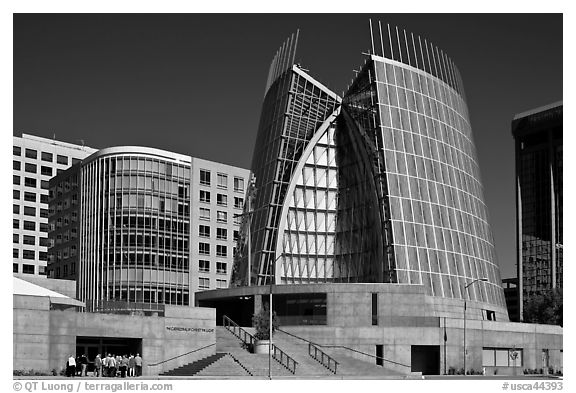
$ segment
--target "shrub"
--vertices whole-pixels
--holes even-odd
[[[13,376],[47,376],[52,375],[51,371],[50,373],[46,371],[40,370],[28,369],[30,370],[13,370]]]

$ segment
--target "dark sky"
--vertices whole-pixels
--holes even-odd
[[[362,54],[370,49],[369,18],[398,26],[426,38],[444,50],[458,66],[463,77],[496,246],[503,277],[515,275],[515,247],[514,147],[509,125],[514,114],[562,99],[562,14],[385,14],[377,15],[355,14],[176,14],[80,14],[15,14],[14,19],[14,134],[27,133],[72,142],[83,139],[88,146],[99,148],[116,145],[134,145],[151,146],[193,156],[249,168],[252,155],[269,64],[275,52],[285,39],[299,28],[300,36],[296,59],[318,80],[340,94],[354,75],[352,71],[364,61]]]

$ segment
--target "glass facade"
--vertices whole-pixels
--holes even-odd
[[[172,159],[145,154],[134,153],[101,155],[83,164],[81,169],[80,184],[80,262],[78,285],[80,299],[85,301],[89,310],[109,307],[110,302],[125,303],[125,307],[153,309],[155,304],[190,305],[190,193],[191,171],[190,164]]]
[[[518,242],[518,270],[521,314],[523,310],[523,303],[532,295],[545,290],[563,287],[563,167],[562,103],[553,105],[516,116],[512,124],[512,131],[516,141],[517,210],[518,222],[517,230]]]
[[[289,67],[268,83],[252,165],[257,193],[253,206],[252,237],[253,262],[251,284],[267,284],[273,264],[275,283],[350,282],[366,283],[375,282],[422,285],[430,296],[474,300],[503,310],[505,303],[480,177],[480,173],[461,79],[455,66],[439,49],[426,43],[417,45],[405,34],[394,33],[388,28],[388,39],[381,42],[381,55],[370,54],[341,99],[313,79],[298,66]],[[237,260],[237,285],[245,285],[245,258]],[[465,290],[466,283],[486,278]]]

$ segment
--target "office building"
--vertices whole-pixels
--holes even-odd
[[[13,137],[13,272],[22,274],[39,275],[46,275],[47,253],[49,245],[48,234],[48,183],[50,178],[96,151],[92,148],[56,140],[48,139],[26,134]]]
[[[515,277],[513,278],[502,279],[502,285],[504,292],[506,303],[507,308],[510,321],[515,322],[520,322],[519,311],[519,304],[518,283],[518,279]]]
[[[520,317],[523,318],[524,303],[533,295],[545,291],[563,287],[563,116],[562,101],[516,115],[512,122],[512,133],[515,139],[516,165],[517,255],[517,268],[519,283],[519,297]]]
[[[201,289],[225,288],[229,285],[235,242],[239,227],[239,219],[233,216],[242,212],[245,190],[249,172],[239,168],[151,148],[135,147],[114,147],[101,150],[50,180],[50,237],[54,244],[50,250],[49,275],[54,278],[77,279],[78,298],[85,303],[88,310],[113,309],[157,312],[163,310],[163,304],[191,305],[194,291]]]

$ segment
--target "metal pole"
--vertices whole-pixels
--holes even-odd
[[[464,368],[464,375],[466,375],[466,299],[464,299],[464,327],[463,350],[464,362],[463,360]]]
[[[247,278],[247,282],[248,286],[251,286],[251,224],[252,214],[249,214],[248,219],[248,265]],[[249,208],[249,212],[251,212],[251,198],[249,195]]]
[[[444,356],[444,375],[447,375],[447,371],[446,364],[447,363],[446,354],[447,337],[446,330],[446,317],[444,317]]]

